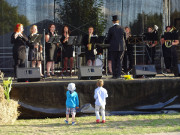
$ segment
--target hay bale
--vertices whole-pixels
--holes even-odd
[[[5,100],[4,90],[2,86],[0,84],[0,102],[3,102],[1,101]]]
[[[13,124],[15,122],[19,115],[18,108],[19,106],[17,101],[11,100],[7,101],[9,100],[2,100],[4,101],[0,102],[0,123],[1,125],[8,124]]]

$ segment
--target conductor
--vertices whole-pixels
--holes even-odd
[[[112,16],[112,18],[113,26],[110,28],[109,29],[107,38],[107,42],[111,44],[110,45],[109,50],[111,54],[112,66],[113,77],[111,78],[116,79],[117,79],[121,77],[122,63],[124,53],[125,49],[124,31],[124,30],[119,24],[119,20],[117,15],[116,15]]]

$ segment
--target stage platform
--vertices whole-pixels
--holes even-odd
[[[156,77],[152,78],[140,78],[132,80],[124,80],[123,78],[117,79],[112,79],[111,76],[104,76],[101,78],[105,81],[104,87],[107,89],[109,97],[107,99],[106,111],[110,114],[132,114],[155,113],[163,113],[168,111],[166,110],[172,110],[179,111],[180,107],[180,77],[176,77],[172,74],[165,76],[159,73]],[[20,106],[19,110],[21,113],[19,118],[35,118],[54,117],[65,116],[65,107],[66,95],[67,87],[68,83],[73,82],[76,84],[77,92],[79,96],[80,106],[81,107],[89,102],[94,108],[94,90],[96,87],[96,80],[78,80],[77,76],[72,77],[56,77],[43,79],[37,82],[19,82],[13,81],[12,90],[10,94],[12,99],[18,100]]]

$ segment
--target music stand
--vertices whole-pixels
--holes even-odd
[[[69,36],[68,40],[67,45],[75,45],[76,43],[77,36]]]
[[[30,41],[30,43],[39,43],[40,42],[42,38],[42,34],[35,34],[37,35],[33,35]]]
[[[90,43],[93,44],[97,43],[98,39],[98,37],[96,36],[92,36],[90,40]]]
[[[69,36],[67,44],[69,46],[73,46],[75,52],[75,46],[77,38],[77,36]],[[74,64],[74,71],[76,74],[76,64]],[[75,55],[75,57],[76,57],[76,56]]]
[[[49,41],[48,42],[48,43],[52,43],[55,44],[60,43],[60,40],[61,36],[59,35],[54,36],[50,37]]]
[[[106,76],[108,76],[108,72],[107,74],[108,70],[107,72],[108,60],[108,49],[110,45],[111,44],[106,44],[102,43],[104,44],[97,43],[96,46],[98,46],[102,48],[104,50],[105,48],[105,53],[106,57],[105,55],[105,61],[106,65],[105,70]]]
[[[158,33],[156,31],[151,33],[150,32],[144,33],[143,36],[143,41],[151,42],[158,41]],[[152,58],[151,58],[149,53],[146,47],[145,47],[147,54],[152,65]],[[143,63],[144,61],[144,54],[143,56]],[[146,44],[149,48],[150,46]],[[143,47],[143,51],[144,53],[144,49]],[[144,45],[145,45],[145,44],[144,43]]]
[[[165,32],[164,35],[164,40],[172,40],[170,41],[174,40],[178,40],[178,33],[176,32]]]
[[[82,35],[78,35],[76,41],[75,46],[77,49],[77,56],[76,54],[77,57],[76,58],[77,62],[76,60],[77,66],[78,69],[80,66],[81,61],[80,57],[83,57],[85,53],[83,53],[81,52],[82,40],[82,38],[83,40]]]
[[[135,61],[134,65],[136,65],[136,45],[142,43],[142,36],[133,35],[129,37],[128,40],[129,45],[130,44],[134,44],[135,48],[134,46],[135,49],[134,50],[134,63]]]

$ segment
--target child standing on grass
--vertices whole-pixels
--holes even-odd
[[[101,111],[102,119],[102,123],[105,123],[105,111],[106,99],[108,96],[107,91],[104,87],[103,89],[104,81],[101,79],[97,81],[97,86],[99,87],[95,89],[94,97],[95,101],[95,109],[96,119],[96,123],[99,123],[100,122],[100,118],[99,111]]]
[[[79,101],[77,92],[75,92],[76,88],[74,83],[69,83],[67,88],[68,90],[66,93],[66,98],[67,96],[66,103],[66,119],[65,121],[67,125],[68,123],[69,115],[71,112],[72,118],[72,125],[76,124],[75,123],[75,121],[76,109],[79,108]]]

